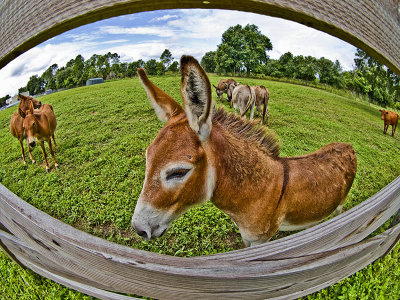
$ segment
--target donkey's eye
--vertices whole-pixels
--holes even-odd
[[[166,176],[166,180],[177,179],[182,178],[191,170],[186,168],[181,168],[179,169],[174,169],[170,171],[167,172]]]

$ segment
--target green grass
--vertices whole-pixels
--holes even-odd
[[[41,102],[53,104],[59,125],[55,134],[58,147],[55,151],[60,168],[46,174],[40,149],[36,147],[32,152],[38,164],[32,165],[29,160],[23,165],[18,141],[10,135],[8,127],[13,108],[0,112],[0,182],[23,199],[45,212],[77,228],[112,241],[137,248],[170,255],[185,256],[203,255],[223,252],[241,248],[241,239],[238,231],[229,217],[209,203],[192,209],[174,223],[166,235],[154,241],[143,241],[130,227],[130,220],[144,180],[145,160],[145,150],[162,126],[155,115],[137,78],[108,82],[103,84],[69,90],[42,97]],[[394,138],[382,134],[383,127],[378,108],[370,104],[308,87],[255,79],[237,79],[250,85],[263,84],[270,89],[270,128],[276,132],[281,142],[283,156],[301,155],[315,150],[328,143],[336,141],[351,143],[357,152],[358,172],[345,205],[345,210],[353,207],[377,192],[400,174],[400,131]],[[310,296],[309,299],[354,299],[353,295],[358,295],[360,299],[398,299],[400,295],[400,267],[396,262],[399,258],[399,244],[389,255],[338,284]],[[25,271],[1,254],[0,259],[0,291],[1,299],[86,299],[84,295],[60,286],[29,271]],[[180,102],[180,77],[153,77],[154,82]],[[211,82],[215,84],[221,78],[211,75]],[[53,163],[49,154],[49,162]]]

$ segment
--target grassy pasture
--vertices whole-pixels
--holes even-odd
[[[77,228],[112,241],[137,248],[170,255],[189,256],[212,254],[241,248],[241,239],[237,229],[229,218],[210,203],[193,209],[176,221],[164,237],[153,241],[143,241],[130,227],[130,220],[144,180],[145,160],[145,150],[163,125],[157,119],[137,78],[74,89],[42,97],[41,102],[53,104],[58,122],[58,128],[55,135],[58,147],[55,151],[60,168],[46,174],[40,147],[33,149],[33,155],[37,162],[34,166],[27,157],[27,165],[22,164],[21,153],[18,141],[8,132],[9,120],[16,107],[0,112],[0,182],[23,199],[45,212]],[[256,79],[236,79],[243,83],[267,86],[271,93],[270,106],[270,128],[279,136],[282,156],[295,156],[311,152],[328,143],[336,141],[351,143],[357,152],[358,172],[346,202],[345,209],[353,207],[377,192],[400,174],[400,131],[394,137],[383,135],[383,124],[377,107],[361,101],[302,86]],[[398,299],[400,295],[400,267],[397,262],[400,258],[399,245],[388,255],[342,282],[308,297],[312,299]],[[0,252],[0,299],[85,299],[90,297],[60,286],[29,271],[23,270]],[[180,77],[152,77],[155,83],[180,102]],[[212,75],[210,81],[216,84],[220,78]],[[228,109],[227,103],[216,101],[218,105],[223,105]],[[54,165],[48,150],[49,164]]]

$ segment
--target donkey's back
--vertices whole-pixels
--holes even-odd
[[[50,135],[53,135],[55,131],[57,126],[57,122],[53,107],[49,104],[43,104],[39,112],[45,116],[48,122],[49,126]]]
[[[319,222],[336,210],[340,211],[353,182],[357,168],[357,160],[355,151],[350,144],[342,143],[331,143],[312,153],[303,156],[287,158],[280,158],[288,174],[287,179],[287,185],[282,198],[281,208],[284,212],[284,219],[280,229],[283,230],[295,230],[306,228]]]

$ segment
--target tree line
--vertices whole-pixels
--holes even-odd
[[[163,75],[167,72],[178,72],[178,62],[174,60],[170,51],[166,48],[161,55],[160,60],[152,59],[145,62],[141,59],[129,63],[125,62],[120,62],[120,55],[116,53],[107,53],[103,55],[94,54],[89,59],[85,60],[83,56],[79,54],[73,59],[69,60],[65,66],[60,67],[56,64],[51,65],[39,76],[37,75],[31,76],[26,86],[19,89],[19,92],[29,91],[30,95],[35,95],[43,93],[49,89],[53,90],[83,86],[89,78],[102,78],[106,80],[123,78],[128,77],[132,77],[136,75],[136,70],[141,67],[145,68],[150,75]]]
[[[353,71],[344,71],[339,61],[332,61],[324,57],[316,58],[312,56],[294,55],[290,52],[285,53],[278,59],[271,59],[267,54],[273,47],[269,38],[261,33],[257,26],[249,24],[245,26],[238,25],[230,27],[222,34],[221,41],[216,50],[205,53],[201,60],[201,64],[207,72],[220,74],[218,75],[269,77],[302,80],[305,84],[314,83],[325,84],[340,89],[347,89],[359,95],[366,95],[370,100],[383,106],[390,106],[400,109],[400,77],[378,61],[357,48],[354,60],[355,65]],[[42,75],[31,76],[26,86],[19,89],[19,92],[28,91],[32,95],[40,94],[49,89],[59,89],[76,87],[85,85],[87,79],[98,77],[105,79],[116,79],[136,76],[136,70],[140,67],[144,67],[149,75],[161,75],[178,72],[179,63],[175,61],[170,51],[166,48],[158,60],[152,59],[145,61],[141,59],[130,62],[121,62],[118,53],[109,53],[102,55],[95,54],[85,61],[82,55],[78,55],[64,66],[60,67],[55,63],[44,71]],[[0,106],[5,104],[6,97],[0,98]]]

